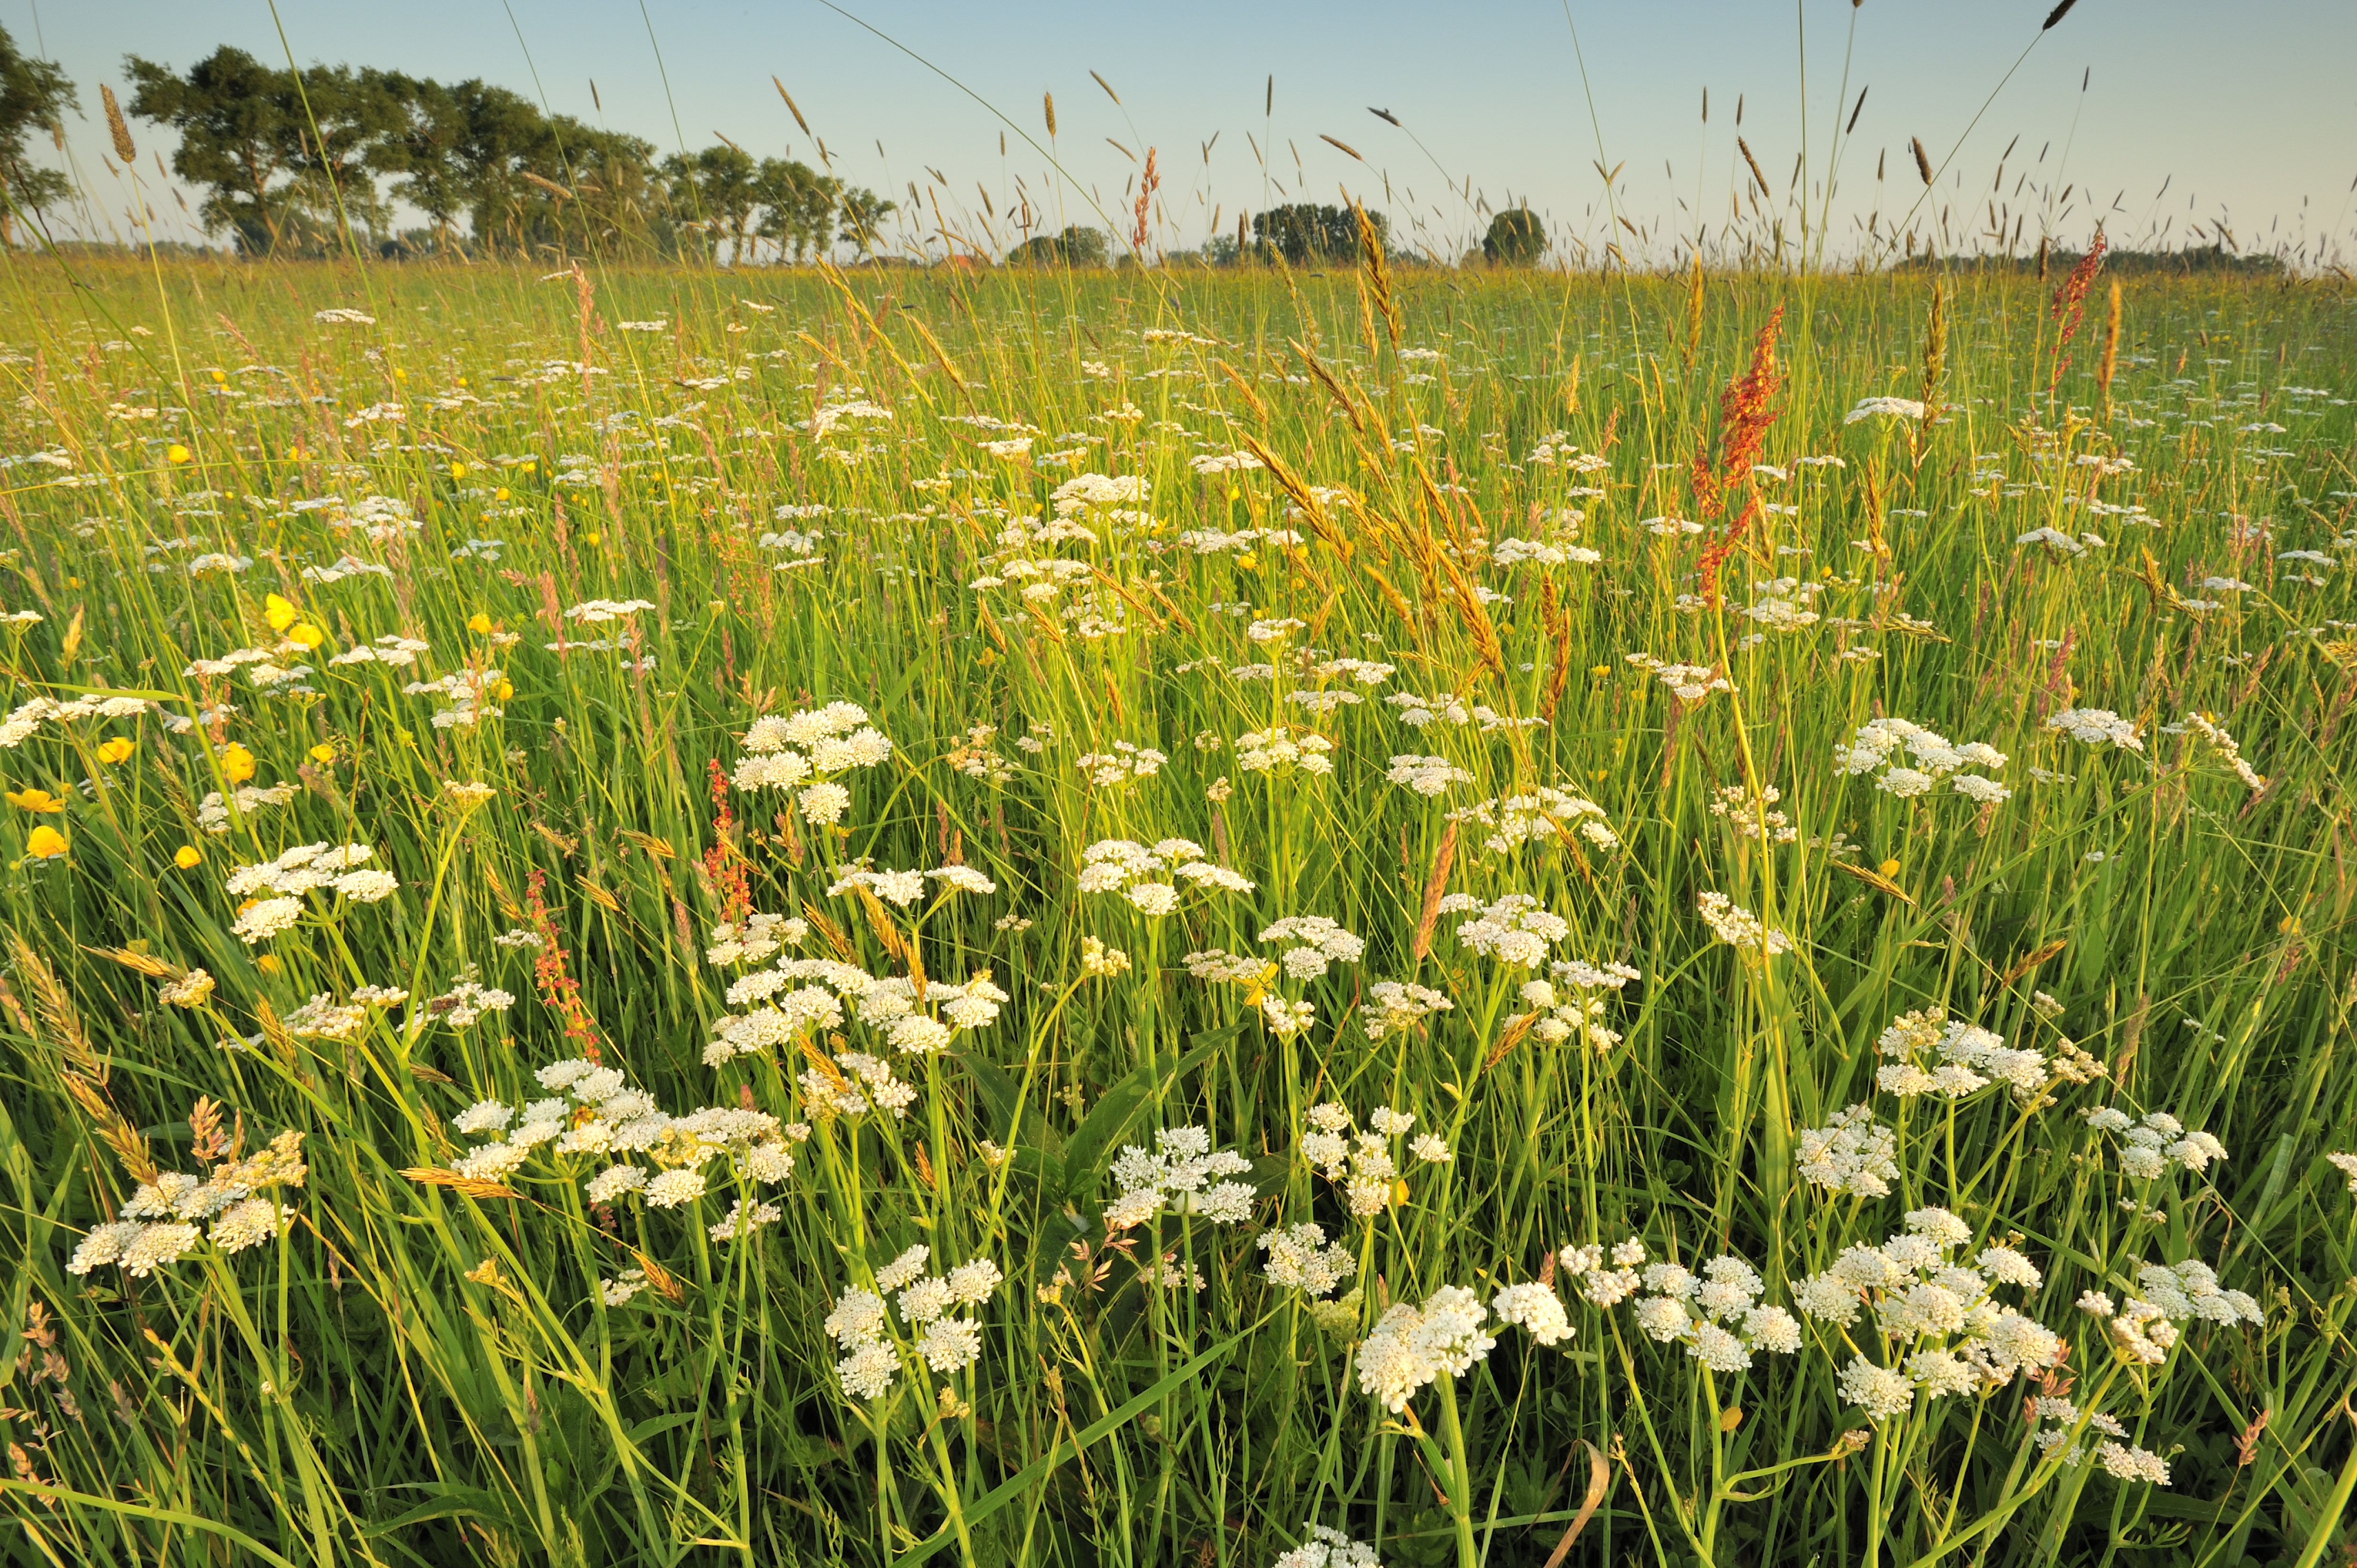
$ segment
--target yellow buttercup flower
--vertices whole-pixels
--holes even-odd
[[[166,455],[167,461],[175,465],[185,464],[191,460],[192,455],[189,449],[184,444],[173,443],[167,446]]]
[[[224,384],[228,378],[225,372],[218,369],[214,369],[210,373],[212,380],[216,384]]]
[[[514,688],[511,682],[502,681],[497,689],[496,693],[498,700],[504,702],[512,698],[514,694]]]
[[[45,824],[35,828],[27,837],[27,850],[32,856],[46,859],[62,856],[67,853],[68,842],[63,834]]]
[[[262,954],[256,960],[257,966],[264,973],[276,974],[282,966],[279,960],[274,954]]]
[[[286,629],[285,634],[289,639],[311,649],[317,649],[325,639],[325,631],[314,625],[306,623],[297,625]]]
[[[1901,864],[1896,857],[1883,862],[1878,868],[1880,875],[1887,878],[1895,878],[1901,868]]]
[[[135,748],[135,744],[131,738],[119,736],[109,739],[97,747],[96,756],[101,762],[111,766],[120,764],[131,757]]]
[[[494,499],[504,501],[511,499],[511,491],[506,487],[500,487],[494,491]]]
[[[450,466],[450,472],[453,479],[462,479],[467,474],[467,466],[461,462],[453,462]]]
[[[10,803],[27,811],[38,813],[55,813],[64,811],[64,803],[43,789],[33,786],[22,789],[7,791],[5,797]]]
[[[314,760],[324,764],[334,760],[336,754],[336,747],[330,743],[323,743],[311,747],[308,754]]]
[[[223,777],[232,783],[242,783],[253,777],[256,769],[255,760],[250,751],[239,744],[231,743],[221,752],[221,767]]]
[[[273,630],[283,633],[299,618],[300,613],[292,603],[277,594],[273,593],[265,596],[264,616]]]
[[[192,845],[184,845],[175,852],[173,862],[179,869],[186,870],[192,869],[201,864],[203,857],[201,852]]]
[[[490,617],[485,613],[478,612],[468,620],[467,627],[469,631],[479,634],[487,634],[492,630],[493,624]]]

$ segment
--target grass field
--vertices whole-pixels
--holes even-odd
[[[2357,1183],[2349,763],[2357,753],[2357,308],[2339,284],[1975,274],[1581,278],[1338,267],[1320,273],[576,272],[12,262],[5,282],[5,1074],[0,1091],[9,1559],[29,1563],[2342,1563],[2350,1558]]]

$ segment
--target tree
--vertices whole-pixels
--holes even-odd
[[[755,184],[755,194],[763,212],[756,232],[779,245],[780,258],[799,263],[826,244],[842,190],[842,182],[798,161],[762,159]]]
[[[1535,263],[1548,248],[1542,221],[1526,206],[1495,213],[1482,242],[1482,255],[1492,265],[1525,266]]]
[[[705,148],[694,155],[676,155],[665,159],[662,168],[675,209],[687,214],[713,238],[715,253],[718,236],[726,236],[733,241],[732,262],[742,263],[748,230],[759,201],[758,189],[759,168],[752,157],[736,146],[725,144]]]
[[[1281,207],[1254,216],[1254,252],[1265,258],[1273,252],[1297,265],[1352,256],[1360,249],[1357,213],[1348,208],[1304,203]],[[1367,214],[1380,239],[1387,239],[1388,224],[1383,213]]]
[[[842,224],[838,238],[855,244],[859,254],[864,257],[874,251],[877,226],[883,218],[898,209],[897,204],[862,188],[846,188],[838,198]]]
[[[393,194],[427,215],[436,247],[448,250],[453,244],[453,220],[468,205],[467,182],[457,156],[467,132],[467,118],[450,90],[433,81],[395,76],[387,80],[394,107],[392,128],[376,149],[377,166],[385,172],[404,177],[393,187]]]
[[[1104,231],[1074,226],[1066,228],[1060,235],[1039,235],[1021,242],[1007,254],[1006,264],[1012,266],[1060,265],[1072,267],[1098,267],[1106,264],[1108,243]]]
[[[182,178],[211,188],[199,212],[209,233],[230,229],[242,252],[266,254],[278,243],[281,229],[273,187],[285,172],[293,135],[284,107],[291,82],[286,73],[266,67],[245,52],[224,45],[182,75],[135,56],[126,57],[126,71],[135,88],[130,114],[171,127],[180,137],[171,167]]]
[[[55,63],[23,56],[5,28],[0,27],[0,248],[14,243],[13,220],[17,211],[38,211],[69,197],[71,184],[61,172],[34,166],[27,162],[27,134],[35,128],[49,132],[55,145],[62,146],[62,111],[79,105],[75,89]]]

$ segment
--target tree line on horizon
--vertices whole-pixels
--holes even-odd
[[[730,261],[808,262],[839,241],[872,255],[895,202],[792,157],[759,157],[732,142],[660,157],[645,139],[545,112],[519,93],[476,78],[454,83],[369,67],[278,68],[226,44],[185,70],[128,55],[129,116],[175,132],[171,172],[205,191],[195,214],[208,234],[221,236],[242,256],[318,255],[340,249],[347,226],[386,256],[427,252],[485,257],[592,251]],[[65,112],[80,109],[75,86],[55,63],[28,58],[0,27],[0,244],[15,243],[17,222],[70,204],[76,190],[65,174],[30,161],[37,131],[63,151]],[[1348,207],[1297,202],[1254,214],[1232,235],[1169,258],[1221,265],[1256,261],[1308,265],[1356,253],[1357,213]],[[1101,266],[1130,261],[1108,230],[1075,224],[1017,242],[1005,256],[1009,265]],[[1547,250],[1543,224],[1526,207],[1495,215],[1480,252],[1492,264],[1532,264]],[[403,231],[394,215],[404,205],[425,221]],[[1378,238],[1389,238],[1388,219],[1369,213]]]

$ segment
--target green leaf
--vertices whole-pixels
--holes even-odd
[[[1202,1063],[1222,1042],[1213,1040],[1167,1064],[1146,1062],[1106,1090],[1076,1130],[1065,1150],[1063,1161],[1064,1189],[1071,1195],[1089,1191],[1103,1166],[1106,1152],[1125,1133],[1145,1105],[1181,1076]]]

